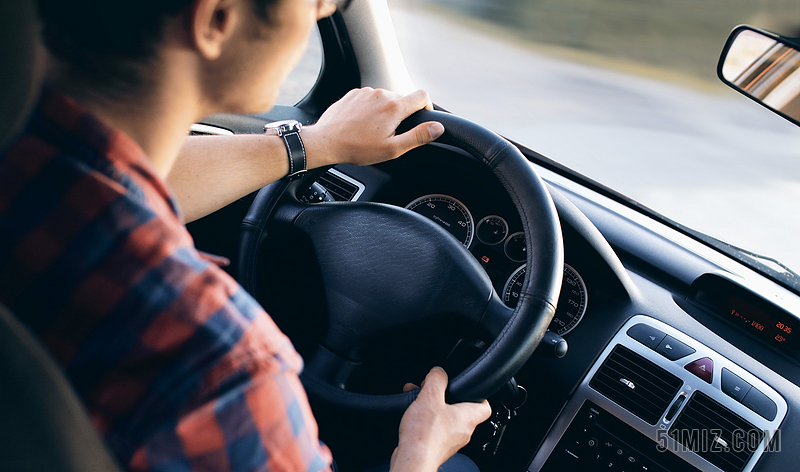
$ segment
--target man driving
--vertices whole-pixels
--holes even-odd
[[[273,107],[280,85],[303,54],[315,21],[336,11],[335,2],[311,0],[144,0],[131,4],[109,0],[39,1],[44,40],[51,58],[39,102],[24,131],[0,156],[0,301],[13,310],[43,341],[68,376],[86,406],[92,422],[121,465],[129,470],[226,470],[317,471],[331,468],[331,454],[317,437],[317,427],[298,377],[303,361],[266,313],[232,278],[196,250],[184,225],[297,170],[341,163],[367,165],[394,158],[443,134],[442,124],[427,122],[397,136],[394,129],[413,112],[432,105],[423,90],[405,96],[368,88],[352,90],[300,133],[301,160],[280,136],[185,137],[187,129],[200,118],[217,112],[256,113]],[[391,461],[392,471],[434,471],[467,442],[475,426],[490,416],[488,403],[445,404],[446,373],[437,367],[428,374],[420,394],[401,420],[399,442]]]

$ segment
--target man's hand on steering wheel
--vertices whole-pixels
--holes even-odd
[[[444,133],[444,126],[437,122],[425,122],[401,134],[394,133],[399,124],[412,113],[422,109],[433,109],[428,94],[422,89],[407,95],[402,95],[385,90],[366,87],[352,90],[326,110],[315,125],[304,127],[303,137],[310,162],[314,162],[321,166],[339,164],[368,165],[393,159],[416,147],[432,142]]]
[[[442,368],[434,367],[428,374],[416,399],[406,411],[400,424],[398,447],[392,457],[390,472],[423,471],[434,471],[460,449],[467,445],[476,426],[490,417],[492,410],[488,402],[474,403],[466,402],[449,405],[445,401],[445,393],[448,383],[448,376]]]

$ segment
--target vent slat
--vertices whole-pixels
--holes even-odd
[[[699,391],[694,393],[689,401],[668,432],[671,437],[726,472],[738,472],[742,471],[756,450],[763,437],[763,432],[757,431],[753,425],[707,395]],[[746,441],[746,434],[754,434],[757,440],[750,444]],[[716,440],[718,434],[720,441]]]
[[[711,443],[716,436],[711,432],[718,428],[709,428],[707,424],[693,419],[687,419],[680,425],[680,429],[684,431],[697,431],[697,438],[703,441],[702,431],[707,431],[705,439],[707,439],[706,444],[707,448],[711,449]],[[747,451],[736,451],[732,447],[728,454],[721,455],[720,459],[739,468],[747,462],[751,454]],[[720,431],[719,437],[732,445],[733,435],[731,431]],[[684,437],[682,443],[688,443],[688,438]],[[698,446],[702,446],[698,440]],[[685,435],[690,433],[681,433]],[[718,446],[721,450],[722,446]]]
[[[672,400],[682,385],[682,381],[657,365],[622,345],[617,345],[594,376],[590,383],[591,387],[649,423],[654,425],[665,411]],[[633,383],[634,389],[624,383],[622,379]]]
[[[637,384],[646,383],[647,390],[660,398],[672,399],[672,395],[671,390],[666,390],[661,382],[656,378],[649,376],[647,372],[639,372],[639,366],[634,366],[624,365],[620,363],[615,359],[612,359],[607,366],[609,370],[613,370],[617,374],[623,376],[627,375],[638,380]]]
[[[345,189],[327,179],[320,179],[321,184],[329,191],[341,197],[346,198],[354,193],[355,189]]]
[[[635,373],[642,380],[646,381],[651,389],[653,389],[653,393],[662,396],[672,398],[674,389],[672,383],[665,383],[664,379],[647,370],[650,366],[645,367],[638,364],[635,359],[621,358],[610,359],[609,367],[616,365],[620,367],[616,370],[621,373]]]
[[[708,426],[720,429],[727,432],[732,432],[737,428],[736,424],[729,420],[716,415],[712,415],[708,414],[708,410],[704,409],[700,410],[694,407],[694,404],[691,409],[692,415],[697,421]]]
[[[634,392],[630,388],[622,383],[619,378],[607,377],[599,377],[597,380],[605,385],[609,388],[624,394]],[[632,397],[630,401],[645,402],[649,405],[649,408],[657,409],[664,401],[646,394],[648,392],[641,393],[641,387],[637,387],[640,391],[636,397]]]
[[[336,201],[351,201],[353,197],[358,191],[358,187],[352,184],[329,172],[327,172],[318,179],[319,184],[326,188]]]
[[[629,389],[630,387],[623,385],[620,379],[624,378],[633,382],[636,387],[644,397],[649,399],[656,404],[668,401],[673,397],[668,392],[664,392],[659,388],[654,386],[649,382],[643,381],[637,376],[623,370],[612,369],[608,369],[601,374],[600,378],[604,379],[608,379],[609,383],[615,386],[619,386],[621,390]]]
[[[629,401],[634,404],[638,407],[643,410],[648,411],[654,410],[658,408],[658,404],[643,398],[630,398]],[[606,387],[610,390],[613,391],[619,395],[623,395],[627,393],[623,390],[629,387],[622,386],[621,388],[611,381],[606,379],[597,379],[599,383],[600,383]]]

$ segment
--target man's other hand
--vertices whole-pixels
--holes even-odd
[[[418,396],[405,413],[400,423],[398,447],[392,457],[391,472],[433,472],[461,448],[467,445],[476,426],[489,418],[492,412],[489,402],[485,400],[481,403],[459,403],[450,405],[445,402],[445,393],[448,383],[448,376],[442,368],[434,367],[428,374],[422,384],[422,388]]]

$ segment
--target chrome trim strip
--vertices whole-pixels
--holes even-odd
[[[227,129],[222,128],[215,126],[197,123],[190,125],[190,131],[204,134],[209,135],[221,135],[232,136],[235,134],[233,132]]]

